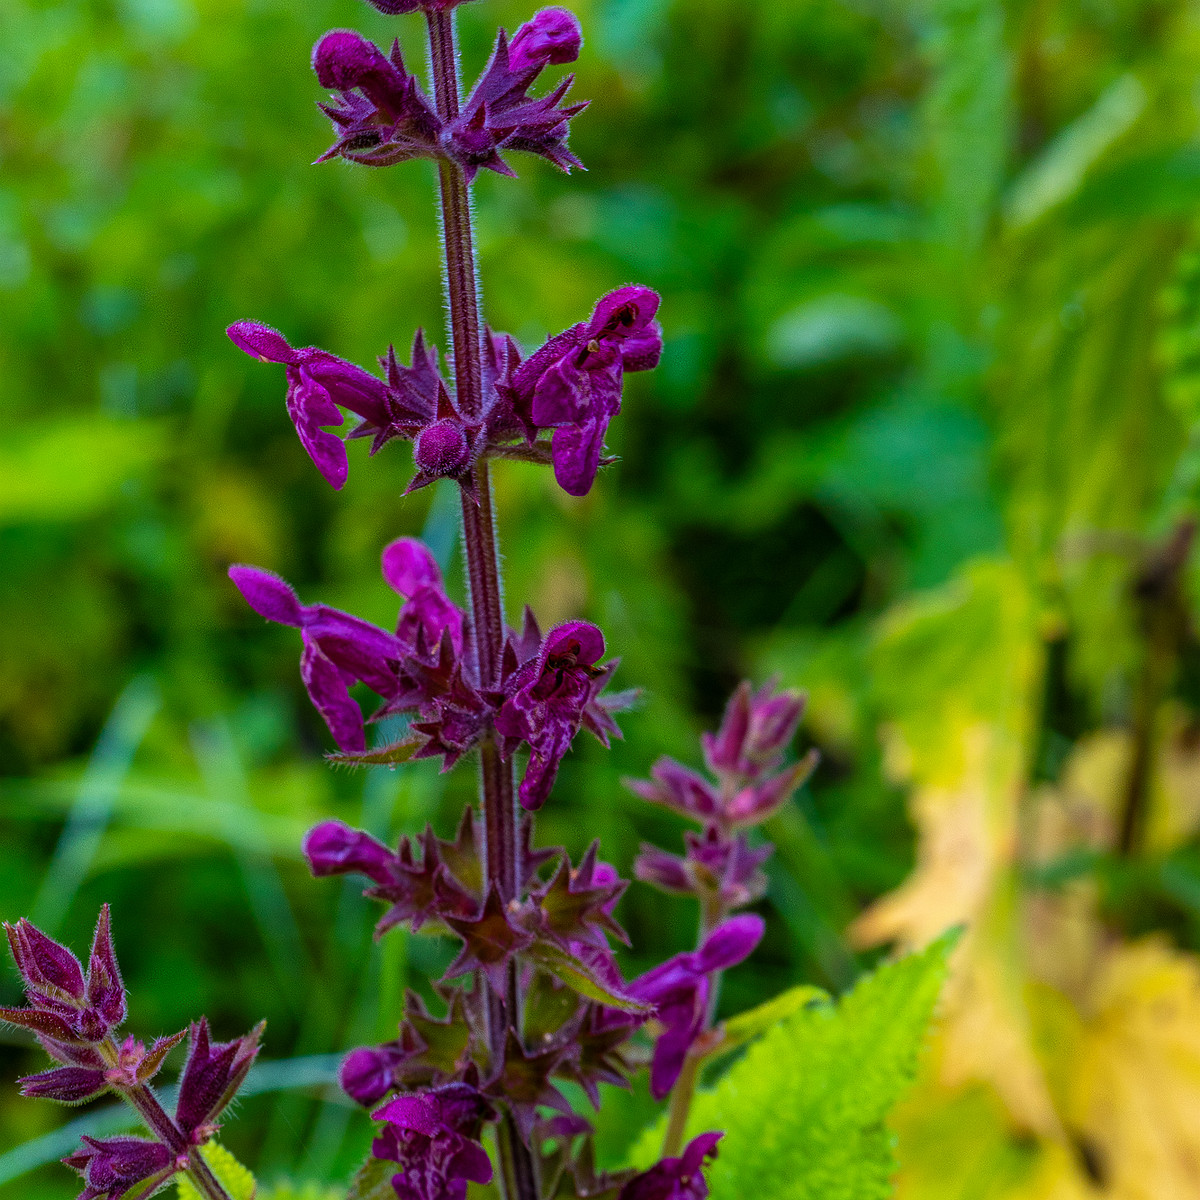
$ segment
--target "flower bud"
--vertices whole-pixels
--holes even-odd
[[[539,11],[534,17],[519,28],[509,47],[509,67],[512,72],[519,73],[529,70],[539,70],[548,64],[561,64],[575,61],[578,57],[582,40],[580,25],[574,13],[561,8],[548,8]]]
[[[470,448],[462,428],[452,420],[447,419],[434,422],[419,434],[414,444],[414,460],[419,471],[426,475],[437,477],[456,476],[464,470],[470,460]]]

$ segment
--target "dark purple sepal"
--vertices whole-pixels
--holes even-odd
[[[503,29],[499,33],[491,58],[464,103],[460,115],[445,131],[444,146],[462,167],[469,181],[481,167],[509,176],[515,174],[502,155],[501,150],[520,150],[540,155],[565,172],[582,165],[567,147],[570,120],[586,107],[586,101],[563,105],[573,77],[564,78],[547,96],[533,97],[528,92],[546,65],[574,61],[582,41],[577,19],[565,9],[544,9],[518,30],[511,43]]]
[[[211,1043],[206,1019],[202,1019],[190,1027],[188,1057],[180,1078],[176,1117],[179,1127],[190,1140],[198,1144],[210,1137],[215,1128],[216,1120],[232,1100],[258,1054],[259,1041],[266,1022],[261,1023],[246,1035],[227,1043]]]
[[[85,1000],[86,990],[83,968],[73,953],[66,947],[54,941],[23,917],[15,924],[4,924],[13,958],[27,991],[33,990],[52,1001],[75,1007],[82,1007]]]
[[[63,1066],[39,1074],[23,1077],[19,1081],[22,1096],[48,1099],[71,1105],[83,1103],[106,1091],[109,1085],[103,1070],[71,1066]]]
[[[692,1139],[685,1148],[681,1156],[665,1158],[653,1167],[626,1183],[620,1192],[618,1200],[704,1200],[710,1193],[702,1171],[705,1163],[717,1157],[717,1145],[724,1134],[718,1132],[709,1132]]]
[[[552,1077],[564,1060],[571,1057],[574,1051],[568,1038],[528,1051],[510,1027],[507,1036],[503,1063],[483,1085],[484,1092],[505,1104],[512,1114],[522,1139],[528,1146],[532,1132],[539,1119],[538,1108],[548,1107],[564,1115],[572,1115],[573,1111],[565,1096],[552,1082]]]
[[[109,1028],[119,1027],[127,1016],[126,993],[112,944],[110,911],[107,902],[101,908],[90,953],[86,981],[86,1004],[96,1012]]]
[[[489,889],[481,910],[475,915],[463,918],[448,915],[443,918],[450,929],[463,939],[463,948],[447,969],[443,979],[450,980],[477,970],[482,971],[497,990],[504,990],[507,965],[513,956],[533,943],[533,936],[513,923],[494,883]]]

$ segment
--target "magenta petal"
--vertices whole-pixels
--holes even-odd
[[[301,372],[298,377],[289,379],[287,408],[301,442],[322,475],[335,490],[342,489],[348,474],[348,460],[344,444],[340,437],[323,429],[322,425],[343,425],[344,418],[324,387]],[[288,375],[293,376],[301,369],[292,367]]]
[[[754,914],[743,914],[726,920],[707,937],[697,953],[698,970],[705,973],[725,969],[741,962],[750,955],[762,938],[765,928],[762,918]]]
[[[589,492],[597,475],[608,421],[591,421],[586,424],[560,427],[554,431],[551,448],[555,478],[559,485],[570,495],[581,497]]]
[[[590,622],[578,621],[568,621],[554,628],[546,636],[543,652],[543,663],[552,659],[568,653],[575,662],[590,666],[603,656],[605,649],[604,637],[599,628]]]
[[[442,574],[430,550],[418,539],[405,537],[395,540],[384,549],[382,556],[382,574],[389,587],[403,598],[413,596],[422,586],[442,590]]]
[[[531,412],[532,419],[537,426],[544,428],[579,422],[586,418],[590,405],[590,375],[576,365],[572,354],[566,356],[548,368],[538,381],[533,393]]]
[[[229,567],[228,575],[252,609],[266,619],[298,628],[303,624],[303,609],[293,589],[281,578],[273,573],[251,566],[239,564]]]
[[[301,675],[311,700],[324,719],[339,747],[345,752],[360,753],[366,749],[365,730],[362,713],[358,705],[349,695],[348,686],[353,680],[324,655],[315,643],[306,639],[301,662]]]
[[[332,820],[320,823],[306,834],[302,848],[314,876],[320,877],[353,872],[364,874],[382,887],[394,882],[393,865],[397,858],[392,851],[365,832],[353,829],[341,822]]]
[[[387,1122],[404,1130],[416,1132],[428,1137],[434,1137],[443,1127],[437,1102],[429,1094],[417,1094],[397,1096],[372,1114],[374,1120]]]
[[[492,1180],[493,1168],[488,1154],[480,1144],[465,1140],[448,1165],[448,1175],[480,1184],[487,1184]]]
[[[247,320],[236,322],[229,326],[226,331],[231,340],[244,352],[264,362],[291,364],[300,356],[300,352],[293,349],[281,333],[269,326],[259,323]]]
[[[588,326],[587,337],[592,338],[608,335],[624,336],[642,331],[653,320],[661,301],[659,295],[651,289],[641,285],[626,285],[609,293],[598,301]]]

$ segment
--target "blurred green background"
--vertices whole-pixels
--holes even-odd
[[[581,738],[540,821],[540,839],[580,851],[594,835],[624,872],[644,838],[675,846],[681,825],[635,802],[618,784],[666,752],[690,762],[736,680],[773,674],[812,693],[803,739],[824,753],[816,779],[774,825],[767,942],[723,993],[731,1011],[802,979],[840,991],[869,963],[843,932],[860,909],[906,877],[915,853],[902,791],[883,770],[878,730],[911,696],[905,670],[871,665],[877,621],[913,593],[945,584],[980,556],[1010,556],[1041,590],[1047,663],[1031,778],[1052,778],[1075,738],[1129,716],[1140,634],[1127,591],[1139,554],[1192,508],[1200,475],[1199,23],[1180,0],[589,0],[576,94],[594,100],[571,137],[589,172],[568,178],[525,158],[517,181],[481,176],[475,199],[487,319],[531,348],[627,280],[659,289],[667,344],[659,370],[632,378],[609,444],[622,459],[582,502],[565,497],[534,467],[500,463],[496,482],[510,616],[528,599],[546,624],[575,614],[599,621],[644,701],[611,754]],[[138,1034],[168,1033],[203,1011],[226,1038],[267,1017],[266,1056],[302,1060],[270,1077],[283,1088],[245,1099],[227,1141],[264,1176],[338,1181],[363,1151],[368,1127],[317,1080],[330,1055],[394,1029],[402,985],[439,971],[445,948],[422,937],[371,944],[372,912],[350,883],[309,880],[297,848],[305,827],[330,813],[391,836],[431,819],[444,831],[474,792],[470,770],[333,771],[321,760],[330,740],[299,685],[297,639],[249,614],[224,574],[234,560],[280,570],[301,592],[387,624],[395,601],[378,576],[379,549],[394,536],[420,533],[453,558],[456,497],[430,489],[401,501],[412,463],[401,442],[371,460],[355,442],[346,490],[332,493],[301,450],[283,407],[283,371],[251,362],[224,338],[226,324],[250,316],[365,365],[422,324],[444,348],[432,170],[309,166],[330,140],[307,55],[324,29],[352,25],[424,62],[419,18],[388,19],[351,0],[0,0],[0,917],[29,914],[82,949],[101,901],[110,900]],[[619,913],[633,936],[632,972],[691,941],[693,913],[635,883]],[[459,10],[465,70],[481,67],[497,22],[513,29],[531,10],[488,0]],[[63,1114],[0,1092],[0,1154],[49,1131]],[[1199,872],[1189,901],[1139,894],[1138,919],[1196,945]],[[650,1109],[637,1095],[604,1117],[601,1142],[613,1162]],[[73,1195],[70,1175],[54,1166],[0,1186],[0,1197]],[[22,1038],[3,1035],[0,1078],[41,1068]],[[1200,697],[1200,659],[1188,634],[1174,692]],[[4,970],[0,1001],[17,1002],[16,973]]]

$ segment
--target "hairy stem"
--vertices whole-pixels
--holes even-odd
[[[456,400],[464,416],[477,417],[483,412],[481,324],[479,314],[478,273],[467,179],[459,165],[447,159],[438,162],[446,286],[454,367]],[[499,684],[504,634],[500,564],[487,460],[481,459],[475,469],[476,500],[462,494],[462,515],[470,597],[473,650],[481,685],[492,688]],[[520,898],[513,763],[504,763],[493,735],[483,741],[480,756],[480,783],[485,830],[485,855],[488,881],[506,903]],[[435,102],[442,120],[453,120],[460,111],[460,90],[453,10],[426,11]],[[502,1185],[506,1200],[539,1200],[535,1165],[510,1116],[505,1117],[499,1131]],[[515,971],[510,971],[506,995],[496,995],[487,983],[489,1052],[494,1064],[503,1060],[508,1027],[520,1029],[518,988]]]

